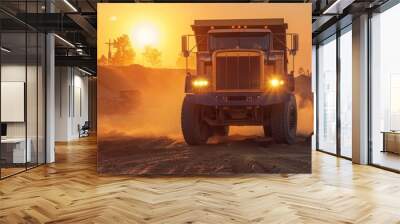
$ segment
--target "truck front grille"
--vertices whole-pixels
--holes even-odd
[[[216,56],[216,90],[228,90],[251,89],[260,89],[260,56]]]

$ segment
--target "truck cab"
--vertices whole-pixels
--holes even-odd
[[[294,94],[294,83],[293,72],[289,74],[287,66],[289,54],[293,56],[297,50],[298,40],[297,34],[286,34],[287,24],[281,19],[250,19],[248,20],[195,20],[192,26],[195,35],[186,35],[182,37],[182,53],[186,58],[194,53],[196,57],[196,71],[192,74],[187,70],[185,88],[186,95],[182,106],[181,123],[184,139],[190,145],[206,144],[208,138],[214,135],[228,135],[230,125],[261,125],[264,129],[265,136],[273,138],[276,142],[291,144],[295,142],[297,125],[297,115],[296,102]],[[191,36],[195,41],[195,45],[192,49],[197,48],[197,52],[191,52],[189,44]],[[292,46],[288,47],[287,42],[288,36]]]

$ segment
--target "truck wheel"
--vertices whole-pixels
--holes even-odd
[[[187,144],[192,145],[198,145],[205,144],[210,136],[211,131],[209,126],[206,122],[202,120],[201,115],[201,106],[196,104],[187,96],[185,96],[182,107],[181,114],[181,125],[183,136]]]
[[[271,128],[269,124],[265,124],[267,125],[263,125],[264,136],[267,137],[271,137]]]
[[[229,126],[214,126],[213,128],[212,126],[213,133],[214,135],[219,136],[228,136],[229,134]]]
[[[274,140],[278,143],[284,143],[291,144],[295,143],[296,139],[297,123],[297,109],[296,100],[294,95],[290,95],[289,100],[281,104],[274,105],[271,111],[271,134]]]
[[[271,137],[271,125],[270,118],[271,114],[270,110],[267,109],[269,108],[265,108],[267,110],[264,113],[264,121],[263,126],[264,136],[267,137]]]

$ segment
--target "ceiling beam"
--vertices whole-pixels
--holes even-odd
[[[345,8],[346,8],[354,2],[356,0],[337,0],[331,3],[323,12],[323,14],[342,14]]]
[[[97,32],[96,28],[91,25],[87,20],[87,19],[80,14],[75,14],[75,13],[73,14],[68,14],[67,16],[83,29],[91,38],[97,38]]]

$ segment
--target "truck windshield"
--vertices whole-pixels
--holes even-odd
[[[257,49],[262,50],[267,52],[269,44],[269,37],[268,33],[258,33],[240,32],[235,33],[220,33],[210,34],[209,45],[210,50],[229,49]]]

